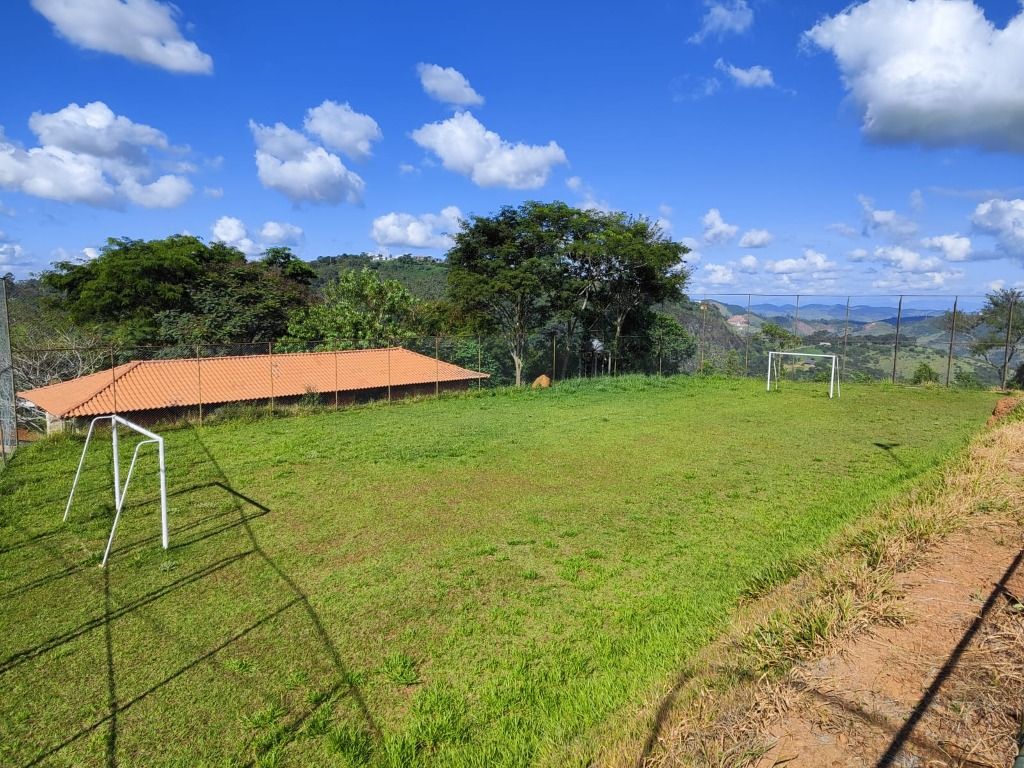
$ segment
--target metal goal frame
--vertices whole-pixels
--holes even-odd
[[[134,472],[141,448],[146,445],[156,444],[158,452],[162,546],[165,551],[169,546],[168,514],[166,484],[166,470],[164,441],[162,437],[120,416],[116,414],[96,417],[91,421],[65,509],[63,521],[67,521],[88,450],[97,423],[107,421],[111,422],[113,465],[113,484],[115,508],[115,515],[100,567],[105,567],[108,561],[117,527],[124,505],[126,494]],[[145,438],[136,444],[123,486],[120,481],[121,474],[118,432],[118,424],[140,434]]]
[[[779,372],[778,367],[780,358],[785,356],[823,358],[831,360],[831,370],[829,382],[829,398],[841,396],[841,388],[838,375],[838,355],[832,354],[774,351],[768,351],[768,366],[766,391],[771,391],[773,369],[775,373],[776,389],[778,388]]]

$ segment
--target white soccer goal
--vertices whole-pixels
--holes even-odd
[[[162,437],[117,415],[96,417],[91,421],[82,453],[68,499],[63,519],[67,521],[78,482],[83,468],[89,445],[97,423],[103,421],[111,421],[113,463],[113,478],[115,509],[115,517],[100,567],[105,567],[109,557],[120,516],[124,505],[125,497],[135,469],[140,450],[145,445],[156,444],[158,449],[162,544],[164,550],[168,549],[169,541],[164,442]],[[118,432],[118,425],[124,426],[140,434],[145,438],[136,445],[123,486],[120,481],[120,462]]]
[[[826,354],[776,351],[769,351],[768,355],[767,391],[771,391],[772,380],[774,372],[777,389],[780,372],[781,358],[785,356],[820,358],[831,360],[831,368],[829,382],[829,398],[836,396],[841,396],[841,391],[837,364],[838,356],[834,354]]]

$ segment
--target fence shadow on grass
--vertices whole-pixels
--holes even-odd
[[[887,748],[876,764],[876,768],[889,768],[896,764],[906,743],[912,740],[915,729],[934,702],[942,687],[954,671],[962,656],[984,623],[1000,597],[1008,595],[1008,584],[1024,560],[1024,548],[1016,555],[988,595],[980,610],[941,667],[905,722],[894,735]]]
[[[24,766],[42,765],[73,744],[105,728],[105,764],[112,767],[118,763],[119,727],[124,713],[201,664],[212,661],[223,667],[216,655],[291,610],[301,611],[294,621],[307,621],[335,673],[329,685],[312,696],[310,706],[292,716],[276,735],[274,742],[257,747],[248,765],[254,764],[265,752],[292,742],[308,719],[343,695],[351,697],[373,739],[379,740],[380,732],[353,677],[324,627],[323,622],[299,584],[262,548],[251,522],[272,512],[269,508],[234,488],[196,431],[192,435],[206,460],[201,462],[212,476],[211,480],[173,488],[168,495],[179,497],[212,488],[230,498],[230,507],[173,528],[172,551],[185,555],[190,546],[240,528],[244,533],[245,550],[217,560],[120,604],[111,590],[112,570],[125,553],[158,542],[159,534],[140,536],[115,547],[109,567],[103,572],[101,613],[0,659],[0,680],[34,658],[54,651],[94,631],[102,630],[106,671],[105,680],[106,714],[36,754]],[[226,639],[196,655],[195,645],[143,609],[184,588],[201,581],[241,561],[255,558],[271,570],[287,588],[287,600],[229,635]],[[189,655],[189,660],[144,690],[122,701],[117,678],[116,621],[131,614],[151,627],[157,634]],[[33,546],[46,551],[48,561],[59,566],[57,570],[18,587],[1,597],[14,597],[40,586],[86,570],[95,560],[79,561],[62,548],[57,534],[66,529],[65,525],[35,534],[16,522],[24,537],[12,549]],[[141,506],[156,500],[145,496],[131,506]],[[182,540],[180,533],[193,530],[196,534]]]
[[[252,505],[265,510],[260,504],[234,488],[217,460],[202,439],[200,429],[190,425],[192,437],[218,478],[215,483],[234,497],[234,504],[239,511],[242,524],[254,553],[286,584],[311,625],[317,639],[324,649],[337,676],[336,681],[317,697],[319,702],[305,712],[298,715],[287,727],[279,740],[265,748],[262,752],[287,744],[295,738],[305,721],[340,694],[347,694],[355,704],[373,740],[379,743],[381,732],[351,671],[347,668],[337,647],[325,629],[321,618],[300,586],[262,547],[252,527],[244,515],[244,505]],[[256,761],[251,761],[246,765],[251,765]]]

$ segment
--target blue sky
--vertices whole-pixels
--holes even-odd
[[[460,215],[491,213],[503,204],[554,199],[662,218],[665,230],[692,247],[693,292],[788,292],[872,295],[902,293],[971,294],[1024,284],[1024,18],[1018,3],[951,0],[785,3],[778,0],[476,3],[226,3],[144,0],[9,0],[1,9],[3,87],[0,114],[0,270],[26,277],[59,258],[87,258],[111,236],[154,238],[181,231],[232,243],[253,254],[269,244],[290,244],[305,259],[345,252],[442,254]]]

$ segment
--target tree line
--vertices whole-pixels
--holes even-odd
[[[551,338],[564,366],[600,355],[603,371],[625,370],[656,355],[672,367],[693,353],[694,339],[676,319],[658,310],[664,303],[682,300],[689,272],[685,264],[686,247],[670,238],[648,218],[574,208],[563,203],[528,202],[464,220],[447,255],[447,286],[441,298],[417,298],[404,285],[366,264],[323,282],[322,271],[330,258],[309,264],[284,247],[270,248],[254,260],[227,244],[181,234],[154,240],[111,238],[91,261],[61,261],[14,292],[13,344],[21,348],[158,347],[164,356],[192,355],[198,345],[271,343],[284,350],[363,347],[405,342],[423,336],[485,337],[491,346],[472,357],[506,357],[513,383],[521,384],[531,337]],[[62,373],[100,364],[100,354],[61,363]]]

